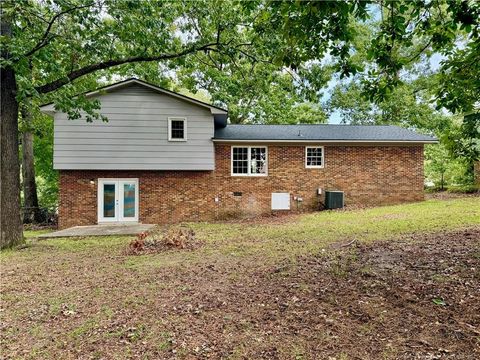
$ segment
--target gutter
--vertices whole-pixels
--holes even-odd
[[[320,140],[322,139],[314,140],[270,140],[266,139],[262,140],[257,139],[253,140],[239,139],[220,139],[212,138],[212,141],[216,143],[290,143],[294,144],[303,143],[313,143],[317,144],[322,143],[336,143],[343,144],[347,143],[364,144],[435,144],[439,142],[437,139],[427,140]]]

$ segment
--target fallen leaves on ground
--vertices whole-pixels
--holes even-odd
[[[126,253],[128,255],[134,255],[149,254],[174,249],[187,249],[192,250],[201,246],[201,242],[196,239],[194,230],[189,227],[183,226],[160,226],[158,225],[149,231],[138,234],[136,238],[129,243]]]
[[[232,259],[223,258],[190,264],[187,257],[182,266],[130,268],[122,265],[128,256],[99,251],[72,253],[43,253],[27,260],[20,258],[2,265],[1,358],[66,358],[77,359],[150,358],[195,359],[199,358],[296,359],[479,359],[480,353],[480,228],[473,228],[460,231],[408,236],[400,240],[370,243],[347,242],[295,260],[280,260],[273,264],[263,262],[262,256]]]

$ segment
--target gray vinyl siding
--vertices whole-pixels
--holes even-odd
[[[135,85],[96,96],[102,103],[101,113],[108,118],[109,122],[95,121],[89,124],[83,119],[69,120],[65,113],[54,113],[54,169],[111,170],[214,170],[214,146],[212,140],[214,133],[214,120],[210,110],[165,94],[161,94],[140,86]],[[185,117],[187,121],[187,142],[168,142],[168,117]]]

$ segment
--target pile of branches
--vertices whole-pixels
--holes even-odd
[[[127,253],[130,255],[134,255],[159,252],[174,249],[187,249],[191,250],[199,247],[202,244],[196,239],[194,230],[186,226],[177,226],[161,227],[157,225],[152,230],[138,234],[136,238],[131,241],[128,247]]]

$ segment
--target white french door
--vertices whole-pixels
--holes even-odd
[[[138,222],[138,179],[98,179],[98,223],[109,222]]]

